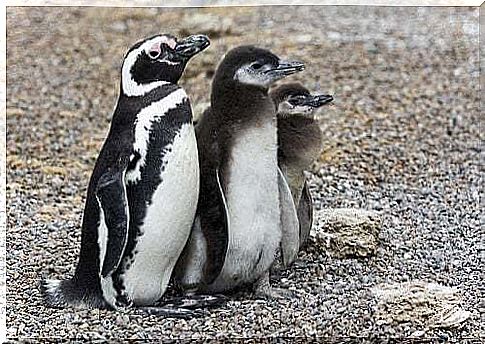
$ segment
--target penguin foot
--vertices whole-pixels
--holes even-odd
[[[150,306],[146,307],[140,307],[136,308],[146,313],[153,315],[160,316],[168,318],[174,318],[189,319],[202,316],[205,316],[209,314],[209,312],[205,310],[191,310],[184,308],[175,308],[163,307]]]
[[[260,279],[255,282],[254,287],[254,292],[255,296],[268,299],[290,299],[296,297],[295,293],[289,290],[285,289],[271,287],[269,280],[269,272],[266,272]]]
[[[219,294],[215,295],[189,294],[181,297],[172,297],[164,302],[160,304],[165,307],[179,308],[190,309],[211,308],[218,307],[222,305],[227,301],[227,297]]]

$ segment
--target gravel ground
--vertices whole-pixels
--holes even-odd
[[[7,202],[8,222],[7,245],[7,324],[9,337],[34,338],[42,337],[111,339],[122,338],[252,338],[317,336],[331,341],[356,336],[372,341],[407,337],[416,332],[435,341],[476,342],[484,339],[485,287],[483,282],[484,218],[480,204],[484,171],[479,116],[478,8],[301,7],[281,6],[195,9],[24,8],[7,8]],[[369,258],[337,259],[327,254],[314,239],[293,268],[274,278],[274,285],[296,290],[298,298],[282,301],[255,300],[245,291],[232,296],[228,302],[204,317],[187,320],[157,318],[132,311],[126,314],[97,310],[57,310],[44,307],[38,286],[41,276],[66,278],[73,272],[79,250],[82,211],[89,175],[109,126],[112,110],[117,96],[121,58],[128,47],[138,39],[161,31],[179,35],[206,33],[212,38],[212,47],[191,61],[182,82],[197,112],[209,98],[207,92],[216,64],[224,52],[237,44],[251,43],[270,48],[281,56],[304,60],[308,70],[291,78],[302,81],[311,89],[335,94],[335,106],[326,108],[321,117],[325,149],[309,177],[317,209],[344,207],[363,208],[379,212],[383,222],[377,254]],[[430,328],[414,321],[386,324],[376,321],[377,301],[370,289],[382,283],[408,282],[418,280],[459,288],[465,310],[471,312],[470,318],[456,329]]]

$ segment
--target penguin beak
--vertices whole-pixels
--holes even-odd
[[[297,105],[305,106],[309,106],[315,108],[317,108],[333,101],[333,99],[334,99],[332,95],[316,95],[314,96],[310,95],[307,97],[303,98],[300,104]]]
[[[269,74],[270,76],[276,80],[304,70],[305,69],[305,65],[301,62],[297,61],[286,61],[280,60],[277,67],[266,71],[265,73]]]
[[[210,42],[208,37],[204,35],[192,35],[185,38],[178,42],[175,48],[175,52],[174,57],[180,60],[187,60],[202,51],[210,45]]]

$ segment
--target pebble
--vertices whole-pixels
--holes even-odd
[[[126,325],[128,324],[130,320],[128,316],[129,315],[118,315],[116,318],[116,324],[119,325]]]
[[[317,245],[322,246],[322,251],[329,252],[334,256],[342,258],[349,257],[367,257],[375,254],[377,249],[379,233],[381,229],[381,219],[378,213],[368,210],[352,208],[341,208],[337,209],[323,209],[314,212],[314,225],[311,234],[315,239]]]

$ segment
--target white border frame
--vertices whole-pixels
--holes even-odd
[[[485,26],[485,2],[478,0],[405,0],[401,1],[395,0],[344,0],[340,1],[322,0],[315,1],[303,0],[281,1],[275,0],[258,1],[252,0],[166,0],[141,0],[137,1],[131,0],[127,1],[115,0],[30,0],[26,6],[25,0],[6,0],[0,7],[0,120],[0,133],[1,137],[0,144],[0,342],[6,342],[6,227],[7,223],[6,214],[6,100],[6,6],[15,6],[29,7],[38,6],[64,6],[68,7],[81,6],[126,7],[201,7],[234,6],[283,5],[352,5],[405,7],[412,6],[435,6],[446,7],[457,6],[480,7],[479,28],[479,52],[484,49],[485,39],[480,33]],[[485,75],[480,73],[480,90],[485,89]],[[480,66],[480,71],[484,68],[485,58],[480,54],[479,60]],[[481,94],[480,107],[485,106],[485,95]]]

